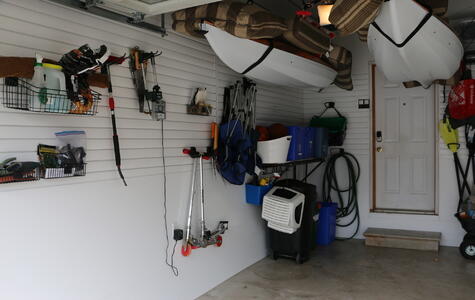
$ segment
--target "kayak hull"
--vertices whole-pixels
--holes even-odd
[[[425,87],[429,87],[434,80],[443,79],[449,79],[458,69],[464,53],[462,44],[457,36],[451,29],[435,16],[430,16],[416,34],[404,45],[396,46],[372,24],[368,32],[368,47],[378,67],[383,73],[388,81],[397,83],[411,81],[417,81]],[[383,4],[381,11],[375,21],[382,31],[396,43],[401,45],[409,37],[428,14],[427,10],[414,1],[402,0],[391,0]]]
[[[277,85],[302,88],[310,87],[325,88],[332,84],[337,74],[335,70],[323,64],[274,48],[264,60],[258,65],[244,75],[253,79],[258,80]],[[213,50],[223,63],[236,72],[241,73],[261,58],[268,48],[268,46],[251,40],[239,38],[208,24],[204,24],[204,28],[207,32],[205,36]]]

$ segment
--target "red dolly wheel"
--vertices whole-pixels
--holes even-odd
[[[192,248],[190,244],[185,245],[187,246],[182,246],[181,252],[183,256],[187,257],[188,256],[191,254]]]
[[[223,240],[221,235],[218,235],[216,239],[216,244],[214,244],[218,247],[222,247],[221,246],[223,242]]]

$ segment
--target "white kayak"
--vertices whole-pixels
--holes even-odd
[[[381,12],[370,27],[368,33],[368,47],[375,60],[377,66],[384,74],[388,81],[395,82],[417,81],[425,87],[429,87],[434,80],[443,79],[449,79],[458,69],[464,53],[462,44],[454,32],[438,18],[429,14],[426,9],[414,1],[410,0],[391,0],[383,3]]]
[[[332,84],[337,74],[335,70],[328,66],[300,56],[274,48],[260,64],[245,74],[245,76],[258,80],[277,85],[293,87],[310,87],[325,88]],[[262,57],[269,46],[250,40],[236,37],[209,24],[203,24],[203,28],[206,32],[205,36],[213,50],[223,63],[238,73],[242,73]]]

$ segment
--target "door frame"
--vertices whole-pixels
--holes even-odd
[[[373,60],[369,62],[370,86],[370,111],[371,109],[370,118],[370,174],[370,213],[383,213],[406,214],[429,215],[439,215],[439,142],[439,130],[438,126],[440,110],[440,89],[438,84],[435,84],[431,87],[434,91],[433,106],[434,104],[434,128],[434,145],[435,149],[434,156],[434,211],[407,210],[385,209],[380,209],[376,208],[377,193],[376,192],[377,183],[376,172],[376,88],[375,86],[376,76],[375,72],[376,68],[376,64]]]

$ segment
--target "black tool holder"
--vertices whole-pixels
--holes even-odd
[[[161,89],[158,83],[158,78],[156,68],[156,57],[160,56],[163,52],[145,52],[137,48],[132,50],[135,57],[131,57],[131,61],[130,64],[133,75],[133,79],[136,87],[139,98],[139,111],[151,115],[154,120],[162,120],[166,118],[166,106]],[[152,71],[154,78],[154,86],[149,90],[146,78],[147,70],[147,63],[150,62],[152,66]],[[147,109],[145,109],[145,101],[147,104]]]

